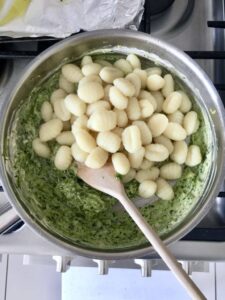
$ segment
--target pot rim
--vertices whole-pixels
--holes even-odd
[[[141,40],[158,46],[175,55],[178,59],[188,63],[188,66],[197,74],[203,85],[210,95],[216,108],[222,129],[225,130],[225,121],[223,117],[225,114],[224,108],[221,100],[214,86],[208,77],[198,64],[182,51],[167,43],[144,33],[136,32],[129,30],[121,30],[107,29],[105,30],[98,30],[90,32],[81,33],[66,39],[55,44],[40,54],[28,64],[21,78],[16,85],[10,96],[8,103],[5,102],[2,108],[2,113],[6,113],[18,91],[21,86],[27,78],[38,66],[55,53],[60,51],[74,42],[80,42],[93,38],[103,38],[108,36],[117,37],[130,37],[135,38],[136,41]],[[67,243],[53,235],[34,221],[31,216],[27,213],[19,202],[10,184],[7,176],[5,176],[5,167],[3,155],[1,155],[0,162],[0,173],[1,171],[3,185],[8,199],[15,208],[19,215],[29,226],[34,231],[51,242],[67,250],[72,254],[76,254],[88,257],[102,259],[119,259],[141,257],[154,252],[152,246],[148,246],[132,250],[116,251],[110,251],[108,252],[99,250],[95,251]],[[197,214],[195,214],[191,220],[176,232],[169,237],[163,240],[166,245],[167,245],[180,239],[199,223],[200,220],[204,217],[211,207],[214,200],[218,194],[224,178],[225,169],[224,156],[220,155],[220,160],[221,164],[217,170],[217,176],[214,187],[209,192],[208,197],[205,201]],[[221,153],[225,153],[225,136],[221,131],[216,133],[220,135],[220,141]],[[0,131],[1,144],[3,148],[4,126],[1,126]]]

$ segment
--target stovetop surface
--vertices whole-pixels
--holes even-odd
[[[174,0],[170,7],[166,9],[160,14],[152,15],[150,1],[146,1],[144,17],[139,30],[149,33],[153,36],[164,40],[185,51],[195,59],[209,76],[218,89],[218,90],[225,105],[225,97],[223,80],[225,77],[225,55],[224,30],[220,28],[212,28],[208,27],[208,21],[224,21],[224,0]],[[31,58],[35,56],[44,49],[58,40],[44,38],[42,39],[37,39],[13,42],[6,39],[0,40],[0,63],[2,71],[0,77],[0,106],[2,101],[6,101],[8,95],[12,89],[20,74]],[[199,225],[188,234],[183,240],[188,241],[210,241],[225,242],[225,186],[221,186],[221,192],[215,200],[213,207],[205,218],[201,221]],[[6,204],[5,196],[0,186],[0,215],[1,213],[1,207]],[[17,227],[22,224],[21,222]]]

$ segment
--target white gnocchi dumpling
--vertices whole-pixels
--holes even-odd
[[[174,149],[170,157],[173,161],[179,164],[184,164],[186,160],[188,149],[187,143],[184,141],[177,141],[175,142],[174,143]]]
[[[168,200],[172,200],[174,197],[174,193],[173,189],[169,183],[165,180],[162,178],[158,178],[156,182],[157,186],[156,194],[160,199],[170,201]]]
[[[141,111],[141,116],[142,118],[146,118],[150,117],[153,113],[154,112],[154,108],[150,101],[147,99],[140,99],[139,103]]]
[[[102,86],[99,82],[95,81],[89,81],[91,82],[86,82],[81,85],[78,86],[77,94],[80,99],[87,103],[93,103],[103,98],[104,96],[104,90]]]
[[[132,125],[125,128],[122,133],[122,141],[125,148],[127,152],[132,153],[134,153],[140,150],[141,146],[142,146],[140,129],[136,125]]]
[[[141,64],[140,60],[137,55],[133,54],[129,54],[126,59],[130,62],[131,66],[135,69],[136,68],[141,68]]]
[[[96,142],[93,136],[87,131],[83,129],[82,129],[75,131],[75,139],[79,147],[84,151],[89,153],[95,148],[97,147]]]
[[[49,158],[51,154],[51,152],[49,146],[48,147],[47,143],[41,141],[40,138],[35,138],[37,139],[34,139],[32,143],[32,147],[35,153],[39,156],[45,158]]]
[[[190,167],[192,167],[196,166],[200,164],[202,160],[202,156],[201,154],[200,147],[196,145],[190,145],[188,148],[187,156],[186,159],[185,164]]]
[[[126,175],[129,172],[130,168],[130,164],[128,159],[124,153],[118,152],[113,154],[112,155],[112,163],[114,168],[116,172],[122,175]]]
[[[58,136],[62,130],[63,128],[63,122],[59,119],[56,118],[44,123],[40,126],[39,133],[40,140],[43,142],[46,142],[52,140]]]
[[[166,114],[170,114],[173,113],[178,110],[181,104],[182,100],[182,95],[178,92],[175,91],[168,95],[163,103],[162,108],[162,109]]]
[[[88,64],[85,64],[82,68],[82,72],[84,76],[94,75],[98,75],[100,71],[102,68],[102,66],[100,64],[96,63],[92,63]]]
[[[133,70],[133,68],[131,64],[128,60],[124,59],[121,59],[117,60],[114,64],[115,67],[119,69],[126,75],[132,72]]]
[[[56,168],[63,171],[69,168],[72,162],[72,157],[71,148],[68,146],[62,145],[64,146],[60,146],[56,153],[55,157],[54,162]]]
[[[151,91],[157,91],[163,88],[165,84],[165,79],[161,77],[161,76],[157,74],[153,74],[153,75],[148,76],[147,81],[147,88]]]
[[[123,110],[127,108],[128,103],[128,99],[117,87],[113,86],[112,86],[109,91],[109,99],[113,106],[118,109]]]
[[[200,123],[198,119],[198,116],[196,112],[194,111],[189,111],[184,117],[183,122],[183,126],[186,131],[187,135],[190,135],[194,133],[198,130]]]
[[[108,131],[104,132],[102,132],[98,133],[96,141],[98,146],[99,146],[103,149],[111,153],[113,153],[117,152],[120,148],[121,144],[121,138],[115,133]]]
[[[104,166],[106,162],[108,159],[108,153],[106,151],[99,147],[96,147],[89,153],[85,161],[85,165],[90,168],[94,169],[98,169]]]
[[[64,90],[67,93],[73,93],[75,89],[75,84],[67,80],[63,75],[62,73],[59,78],[59,88]]]
[[[172,140],[177,141],[185,140],[187,136],[187,134],[185,130],[181,125],[177,123],[169,122],[166,128],[163,133],[165,136]]]
[[[135,97],[131,97],[128,102],[128,105],[126,110],[127,114],[129,120],[136,120],[140,119],[141,115],[141,109],[137,98]]]
[[[85,66],[83,65],[91,64],[93,61],[91,56],[87,55],[88,56],[84,56],[81,61],[81,67]]]
[[[136,152],[132,153],[128,153],[128,157],[130,162],[131,167],[135,169],[138,169],[142,163],[144,156],[145,152],[145,148],[143,147],[142,147]]]
[[[141,183],[146,180],[153,180],[155,181],[159,176],[160,171],[159,168],[155,167],[151,167],[150,169],[141,170],[137,171],[136,176],[137,177],[135,177],[138,182]]]
[[[60,133],[56,138],[57,143],[61,144],[62,145],[66,145],[71,146],[75,141],[75,139],[73,133],[70,131],[64,131]]]
[[[169,155],[169,151],[168,150],[164,145],[158,144],[151,144],[145,147],[145,157],[149,160],[155,162],[159,162],[163,161],[167,159]]]
[[[103,67],[100,72],[99,75],[102,80],[107,83],[113,83],[114,80],[118,78],[120,78],[124,76],[124,74],[120,69],[113,67]]]
[[[164,133],[168,125],[168,117],[161,113],[157,113],[150,117],[150,118],[148,122],[148,125],[151,131],[153,137],[155,137],[159,136]]]
[[[157,185],[154,181],[150,180],[146,180],[142,182],[139,186],[138,192],[139,196],[140,196],[144,198],[148,198],[154,195],[157,189]]]
[[[76,162],[84,163],[86,160],[89,153],[84,151],[80,148],[76,142],[72,144],[71,149],[71,153]]]
[[[124,95],[128,97],[131,97],[135,95],[136,89],[135,91],[135,86],[128,80],[124,78],[118,78],[113,81],[114,86]]]
[[[46,101],[44,101],[41,107],[41,113],[42,119],[46,122],[52,119],[53,111],[52,104],[51,106],[50,102]]]
[[[137,126],[139,128],[141,136],[142,145],[147,145],[151,143],[152,141],[152,136],[151,132],[149,128],[145,122],[140,120],[141,121],[134,121],[132,124]]]
[[[109,131],[115,128],[117,124],[117,116],[115,112],[110,110],[111,111],[105,110],[101,110],[93,113],[89,118],[87,124],[88,128],[94,131],[101,132],[105,131]]]
[[[64,100],[65,106],[68,111],[72,114],[78,117],[84,115],[86,111],[86,103],[81,100],[77,95],[73,94],[69,94]]]
[[[162,89],[162,93],[164,97],[168,97],[170,94],[174,92],[174,82],[173,78],[171,74],[167,74],[163,77],[165,81],[165,83]]]
[[[64,99],[59,99],[55,101],[53,106],[54,108],[54,112],[57,118],[58,118],[63,121],[67,121],[70,120],[71,116],[71,114],[69,110],[67,108],[65,104]]]
[[[87,110],[86,112],[87,116],[89,116],[93,113],[99,110],[110,110],[111,108],[111,106],[109,102],[104,100],[100,100],[94,103],[92,103],[87,106]]]
[[[192,103],[190,99],[186,93],[180,90],[178,92],[182,95],[182,99],[181,104],[179,108],[179,109],[182,113],[186,113],[190,111],[192,107]]]
[[[164,165],[160,168],[160,177],[165,179],[168,180],[175,180],[180,178],[182,174],[182,169],[181,165],[180,165],[176,163],[172,162]]]
[[[74,64],[65,64],[62,68],[62,73],[66,80],[70,82],[75,83],[79,82],[83,75],[79,67]]]

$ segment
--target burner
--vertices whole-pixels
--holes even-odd
[[[167,9],[173,4],[174,0],[157,0],[155,1],[150,1],[150,14],[151,16],[156,15],[161,13]]]

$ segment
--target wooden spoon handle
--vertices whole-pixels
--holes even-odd
[[[153,229],[146,221],[134,204],[127,196],[125,193],[122,195],[117,195],[116,199],[117,198],[134,221],[151,244],[164,261],[169,268],[174,274],[175,276],[186,289],[190,296],[195,300],[206,300],[206,298],[184,270],[183,269],[172,254],[164,244],[157,234]]]

